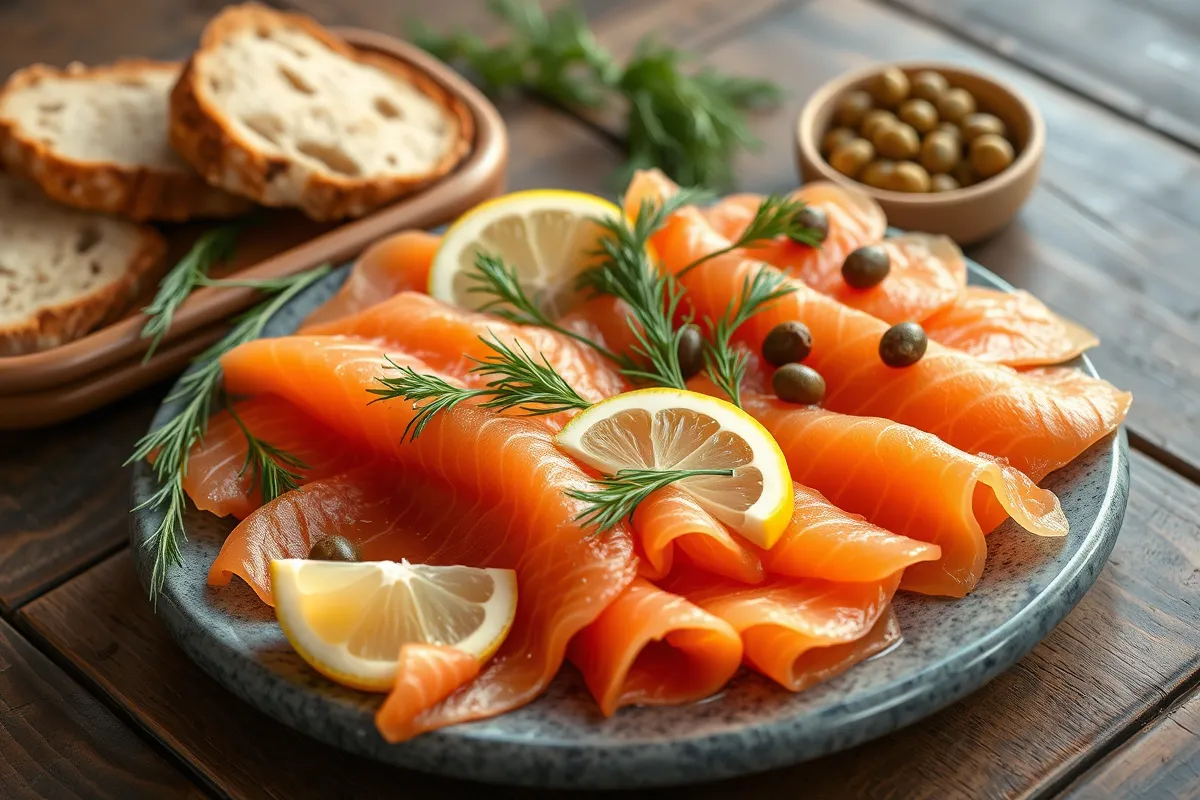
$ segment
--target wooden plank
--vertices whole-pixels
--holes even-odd
[[[203,793],[116,718],[8,624],[0,620],[0,792],[8,800],[22,798],[173,797],[203,798]]]
[[[165,388],[159,387],[142,392],[111,407],[63,425],[43,430],[0,433],[0,611],[7,611],[105,556],[127,541],[130,470],[120,466],[132,450],[133,442],[147,429]]]
[[[1068,800],[1088,800],[1092,798],[1174,798],[1185,800],[1200,797],[1200,689],[1197,689],[1070,786],[1064,796]]]
[[[1089,752],[1118,737],[1200,667],[1200,632],[1194,624],[1194,583],[1200,567],[1200,489],[1141,455],[1135,454],[1132,497],[1126,522],[1112,559],[1094,588],[1060,626],[1025,659],[970,698],[913,727],[843,754],[771,774],[678,791],[676,797],[780,796],[802,791],[808,796],[1019,797],[1069,777],[1085,763]],[[130,555],[124,551],[22,608],[21,617],[43,641],[80,669],[94,685],[222,789],[238,796],[314,797],[353,774],[365,791],[389,777],[420,793],[448,788],[450,784],[391,771],[373,772],[369,766],[297,736],[250,709],[204,676],[183,656],[154,617],[135,577]]]
[[[980,0],[886,0],[943,25],[989,49],[1088,96],[1140,122],[1194,146],[1200,146],[1200,6],[1183,0],[1160,0],[1134,3],[1127,0],[1014,0],[1001,4]]]

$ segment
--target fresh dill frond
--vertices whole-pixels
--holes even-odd
[[[748,358],[746,352],[735,348],[732,341],[734,334],[740,326],[771,303],[795,291],[795,287],[787,282],[783,274],[774,269],[764,266],[757,271],[752,279],[748,278],[743,281],[739,297],[731,302],[722,316],[715,321],[708,319],[709,335],[704,354],[706,373],[711,381],[726,394],[734,405],[740,407],[740,387],[747,368]]]
[[[255,436],[243,422],[232,403],[228,403],[226,409],[241,431],[247,443],[247,454],[238,476],[244,475],[249,471],[251,475],[250,493],[257,487],[261,488],[262,501],[266,503],[289,491],[297,489],[302,478],[301,470],[311,469],[309,465],[299,458]]]
[[[174,267],[161,280],[157,291],[150,303],[141,310],[148,316],[139,336],[152,339],[143,358],[143,363],[151,358],[169,329],[175,313],[195,288],[206,283],[211,269],[217,264],[228,260],[232,255],[238,237],[246,226],[246,222],[235,222],[215,228],[201,235],[193,245]]]
[[[710,259],[737,249],[759,245],[784,235],[794,241],[816,247],[820,246],[822,239],[821,231],[804,225],[799,220],[806,205],[803,201],[773,194],[765,198],[760,204],[750,222],[738,238],[729,245],[698,258],[676,273],[681,277]]]
[[[375,378],[383,387],[367,389],[376,397],[371,403],[395,399],[409,400],[416,413],[406,426],[402,438],[415,440],[434,416],[473,398],[487,398],[480,406],[497,412],[518,408],[527,416],[545,415],[572,409],[583,409],[592,405],[576,392],[542,355],[540,362],[534,359],[518,341],[512,347],[504,345],[493,335],[479,338],[493,353],[481,359],[471,358],[475,365],[470,372],[494,379],[481,388],[472,389],[455,385],[436,375],[418,373],[410,367],[398,365],[388,357],[386,366],[397,371],[398,375]]]
[[[565,494],[588,505],[576,516],[576,520],[594,527],[597,534],[607,531],[631,515],[638,505],[654,492],[671,484],[690,478],[701,476],[732,476],[733,469],[625,469],[596,480],[597,490],[568,490]]]
[[[168,422],[140,438],[126,464],[145,459],[153,459],[152,467],[159,489],[134,510],[150,508],[164,514],[158,527],[148,538],[144,546],[153,549],[154,557],[149,592],[152,599],[156,598],[164,583],[167,569],[173,564],[181,564],[181,544],[184,539],[183,514],[186,507],[186,496],[182,486],[190,451],[204,436],[213,405],[220,391],[222,377],[220,356],[239,345],[259,337],[270,318],[290,300],[330,270],[326,265],[292,276],[285,288],[237,318],[233,329],[193,360],[193,369],[184,375],[167,398],[167,402],[184,402],[182,410]],[[272,447],[274,457],[289,463],[293,458]]]

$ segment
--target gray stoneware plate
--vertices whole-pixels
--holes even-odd
[[[573,788],[620,788],[695,783],[784,766],[856,745],[916,721],[975,690],[1023,656],[1062,619],[1094,581],[1117,539],[1127,501],[1129,461],[1123,430],[1099,442],[1071,464],[1048,477],[1044,484],[1057,493],[1070,523],[1071,535],[1059,541],[1028,535],[1009,522],[988,536],[988,564],[976,591],[957,602],[901,593],[894,601],[904,635],[903,643],[838,677],[798,694],[791,694],[753,673],[740,674],[719,696],[694,705],[669,708],[625,708],[608,720],[601,716],[576,671],[566,664],[546,695],[525,708],[491,719],[432,732],[400,745],[387,745],[375,731],[372,716],[380,697],[344,689],[316,674],[292,651],[267,607],[238,579],[222,590],[206,587],[205,576],[233,522],[190,507],[185,517],[184,567],[170,570],[156,612],[190,658],[230,690],[277,720],[338,748],[404,767],[494,783]],[[300,295],[267,326],[267,336],[285,335],[338,288],[348,272],[344,267]],[[130,536],[136,553],[160,521],[157,512],[135,512]],[[133,503],[139,505],[154,489],[149,467],[139,463],[133,479]],[[1011,290],[1011,286],[970,262],[970,283]],[[177,404],[166,403],[152,422],[157,428],[178,412]],[[150,573],[150,559],[138,557],[138,571],[145,586]]]

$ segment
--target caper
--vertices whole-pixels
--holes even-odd
[[[686,380],[700,372],[704,365],[703,351],[704,347],[704,340],[698,327],[693,324],[687,324],[682,328],[677,349],[680,368],[682,375]]]
[[[856,138],[840,146],[831,154],[829,162],[836,170],[850,177],[854,177],[862,167],[872,160],[875,154],[873,145],[864,139]]]
[[[973,113],[968,115],[961,121],[960,126],[964,141],[969,142],[982,135],[991,133],[1004,137],[1007,133],[1005,124],[996,116],[986,113]]]
[[[914,162],[906,161],[897,164],[892,178],[892,188],[897,191],[916,193],[928,192],[930,187],[930,176],[924,167]]]
[[[827,156],[837,149],[837,147],[857,137],[857,134],[853,128],[845,127],[835,127],[825,134],[822,141],[822,152]]]
[[[772,383],[775,394],[781,399],[788,402],[807,405],[819,404],[824,397],[826,386],[823,377],[812,368],[802,364],[790,363],[777,370],[773,376]]]
[[[843,278],[847,285],[857,289],[866,289],[876,286],[884,280],[890,271],[890,257],[887,250],[882,245],[866,245],[853,251],[846,257],[841,270]]]
[[[812,350],[812,336],[807,326],[797,321],[789,321],[778,324],[768,333],[763,342],[762,353],[765,360],[778,367],[791,363],[803,361]]]
[[[880,357],[887,366],[895,368],[908,367],[920,360],[925,353],[928,342],[924,329],[916,322],[904,322],[891,326],[881,337],[879,348]]]
[[[872,107],[872,98],[866,91],[855,90],[846,93],[838,100],[835,112],[835,120],[838,125],[854,128],[860,124],[864,116]]]
[[[936,193],[950,191],[960,188],[959,182],[953,176],[946,174],[936,174],[931,177],[930,186],[930,191]]]
[[[877,128],[873,141],[875,148],[880,155],[894,159],[908,159],[916,156],[920,148],[920,137],[912,126],[902,122]]]
[[[876,159],[868,164],[859,174],[858,179],[865,184],[876,188],[885,189],[889,187],[894,173],[895,161],[884,159]]]
[[[815,231],[817,240],[822,243],[828,235],[829,229],[829,218],[827,212],[818,206],[807,205],[793,217],[794,223],[807,229],[811,232]],[[801,242],[807,244],[810,242]]]
[[[941,96],[949,87],[947,79],[940,73],[929,70],[918,72],[912,79],[911,92],[913,96],[935,104]]]
[[[926,136],[921,146],[920,163],[929,172],[935,174],[950,172],[959,162],[961,157],[961,144],[957,138],[942,131],[934,131]]]
[[[952,122],[946,121],[940,121],[935,128],[934,131],[943,132],[953,137],[957,140],[961,141],[962,134],[959,126]]]
[[[897,123],[899,119],[890,111],[879,109],[871,109],[864,117],[859,129],[860,134],[865,138],[869,140],[873,138],[875,132],[882,126]]]
[[[970,146],[970,162],[976,173],[983,178],[992,177],[1005,169],[1013,162],[1014,154],[1012,146],[1007,140],[997,134],[984,134],[975,139]]]
[[[359,562],[363,560],[362,552],[358,546],[345,537],[338,535],[328,535],[317,540],[311,547],[308,558],[314,560],[345,562]]]
[[[967,187],[977,183],[979,179],[973,168],[968,160],[964,159],[950,172],[961,187]]]
[[[975,111],[976,107],[975,99],[967,90],[960,88],[954,88],[946,91],[937,102],[937,110],[941,119],[957,123]]]
[[[884,107],[894,107],[907,98],[909,93],[910,83],[906,74],[895,66],[887,68],[873,77],[870,81],[868,87],[871,94],[877,104]]]
[[[898,113],[899,119],[913,127],[918,132],[923,134],[929,132],[935,128],[939,121],[936,109],[932,103],[923,99],[914,98],[905,101],[899,108]]]

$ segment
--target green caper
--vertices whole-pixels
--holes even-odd
[[[859,174],[858,179],[865,184],[878,188],[885,189],[889,187],[895,170],[895,162],[887,159],[876,159],[868,164]]]
[[[920,163],[928,172],[933,174],[948,173],[959,163],[961,156],[961,144],[957,138],[942,131],[934,131],[926,136],[921,146]]]
[[[860,124],[864,116],[872,107],[872,98],[866,91],[855,90],[846,93],[838,100],[835,112],[835,120],[838,125],[854,128]]]
[[[829,229],[829,218],[827,212],[819,206],[807,205],[794,216],[793,220],[797,225],[807,228],[811,232],[815,231],[817,239],[822,243],[828,235]]]
[[[992,177],[1005,169],[1013,162],[1014,152],[1011,144],[1001,136],[989,133],[981,135],[970,144],[970,162],[976,173],[983,178]]]
[[[908,161],[897,163],[892,179],[892,188],[897,191],[916,193],[928,192],[930,185],[930,176],[924,167],[914,162]]]
[[[345,537],[338,535],[329,535],[318,539],[311,547],[308,558],[314,560],[345,562],[359,562],[363,560],[362,552],[358,546]]]
[[[857,138],[841,145],[831,154],[829,162],[834,169],[850,177],[854,177],[862,167],[873,159],[875,151],[871,143],[862,138]]]
[[[975,112],[976,106],[975,98],[967,90],[960,88],[954,88],[946,91],[937,102],[937,110],[941,119],[956,123],[958,123],[967,116]]]
[[[930,191],[936,193],[950,191],[960,188],[960,184],[953,176],[946,174],[936,174],[931,177],[930,186]]]
[[[919,361],[925,353],[928,342],[924,329],[916,322],[904,322],[891,326],[881,337],[879,348],[880,357],[887,366],[895,368],[909,367]]]
[[[996,116],[986,113],[972,113],[963,118],[960,124],[963,140],[969,143],[979,136],[990,133],[1005,137],[1007,132],[1005,124]]]
[[[859,129],[860,134],[866,139],[871,140],[878,129],[882,126],[897,123],[898,119],[892,112],[882,109],[871,109],[864,117]]]
[[[908,77],[903,71],[896,67],[888,67],[870,80],[868,87],[871,95],[877,104],[884,107],[895,107],[909,96],[910,83]]]
[[[812,336],[807,326],[797,321],[789,321],[778,324],[768,333],[763,342],[762,353],[765,360],[771,364],[778,367],[788,364],[803,361],[812,350]]]
[[[704,347],[704,340],[698,327],[693,324],[687,324],[682,328],[677,349],[680,368],[682,375],[686,380],[700,372],[704,365],[703,351]]]
[[[911,92],[913,96],[935,104],[941,96],[949,87],[947,79],[940,73],[930,70],[918,72],[912,79]]]
[[[890,271],[890,257],[887,250],[882,245],[866,245],[853,251],[846,257],[841,270],[843,278],[847,285],[857,289],[868,289],[881,283]]]
[[[908,159],[916,156],[920,148],[920,138],[913,127],[903,122],[877,127],[873,141],[877,152],[882,156],[893,159]]]
[[[837,149],[837,147],[857,137],[857,134],[853,128],[845,127],[835,127],[826,133],[822,141],[822,152],[827,156]]]
[[[790,363],[778,369],[773,376],[772,383],[775,394],[781,399],[791,403],[811,405],[820,403],[824,396],[826,387],[823,377],[812,368],[802,364]]]
[[[940,121],[933,131],[939,132],[943,132],[953,137],[961,142],[962,134],[959,126],[952,122],[946,121]]]
[[[936,109],[932,103],[924,99],[914,98],[905,101],[899,108],[898,113],[899,119],[913,127],[918,132],[923,134],[929,132],[935,128],[939,121]]]

